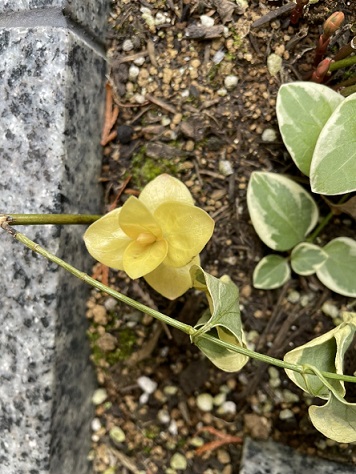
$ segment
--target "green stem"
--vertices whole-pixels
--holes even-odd
[[[52,254],[25,236],[14,229],[3,219],[0,226],[17,240],[33,251],[41,255],[60,266],[78,278],[84,281],[90,285],[108,294],[118,300],[169,325],[178,329],[191,336],[192,341],[199,331],[191,326],[178,321],[146,306],[110,288],[77,269],[61,259]],[[212,342],[219,346],[232,351],[278,367],[295,371],[301,373],[305,373],[305,369],[302,365],[291,364],[253,351],[248,349],[230,344],[205,333],[198,336]],[[320,372],[327,378],[341,380],[356,383],[356,377],[326,372]]]
[[[331,210],[323,219],[319,224],[312,234],[305,240],[308,242],[313,242],[319,234],[334,216],[334,214]],[[343,195],[339,202],[337,203],[338,205],[343,203],[347,200],[350,195],[350,193]]]
[[[313,242],[326,225],[327,225],[334,215],[333,212],[330,212],[319,224],[315,230],[306,240],[308,242]]]
[[[351,85],[353,86],[345,87],[338,92],[345,97],[347,97],[352,94],[355,93],[356,93],[356,85]]]
[[[0,215],[0,217],[5,216],[7,221],[13,225],[45,225],[49,224],[58,225],[76,224],[83,225],[87,225],[93,223],[101,217],[100,215],[72,214],[5,214]]]
[[[338,69],[350,66],[354,64],[356,64],[356,55],[354,55],[338,61],[336,61],[330,64],[329,69],[330,73],[331,72],[338,70]]]
[[[218,339],[215,337],[205,333],[200,335],[200,337],[210,341],[224,348],[271,365],[273,365],[285,369],[294,371],[302,374],[305,373],[312,374],[315,372],[311,369],[306,369],[305,366],[294,364],[289,363],[245,348],[233,345]],[[356,383],[356,377],[352,376],[320,371],[323,376],[329,379],[333,379],[340,380],[348,382]],[[194,334],[192,337],[194,340]]]

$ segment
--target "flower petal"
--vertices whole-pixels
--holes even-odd
[[[204,247],[212,235],[214,227],[214,221],[206,212],[201,209],[194,206],[175,202],[167,202],[160,205],[155,212],[154,215],[162,230],[164,238],[168,243],[168,252],[165,264],[169,266],[178,267],[184,266],[190,262],[194,256],[198,255]]]
[[[152,213],[163,203],[169,201],[175,201],[187,204],[193,205],[194,202],[189,190],[181,181],[167,174],[162,174],[147,184],[140,194],[139,199]]]
[[[146,234],[147,233],[152,234],[156,237],[159,238],[163,235],[159,226],[152,215],[142,202],[132,195],[125,203],[122,208],[119,218],[119,224],[123,231],[132,239],[136,239],[142,233]]]
[[[168,245],[166,241],[162,239],[153,243],[148,245],[144,245],[136,241],[132,241],[127,247],[124,253],[123,262],[123,266],[126,273],[133,279],[146,275],[156,269],[163,261],[167,255]]]
[[[200,265],[200,259],[198,255],[188,264],[183,267],[178,268],[170,267],[163,263],[152,272],[143,277],[152,288],[165,297],[172,300],[179,297],[192,287],[192,280],[190,274],[190,269],[193,264]]]
[[[98,261],[110,267],[121,270],[123,269],[123,254],[126,248],[132,240],[121,230],[119,223],[119,217],[122,208],[118,208],[105,215],[89,226],[83,237],[87,248],[90,254]]]

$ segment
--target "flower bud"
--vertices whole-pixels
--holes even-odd
[[[316,69],[313,73],[311,79],[312,82],[319,83],[319,84],[323,82],[327,74],[332,60],[329,58],[325,58],[325,59],[321,61],[318,65]]]
[[[339,29],[342,24],[344,20],[344,13],[342,12],[334,12],[325,22],[323,26],[323,35],[324,41],[328,38],[329,38]]]

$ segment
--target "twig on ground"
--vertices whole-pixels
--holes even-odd
[[[106,86],[106,91],[105,114],[105,118],[101,141],[100,144],[103,146],[107,145],[109,142],[116,138],[117,132],[112,130],[112,129],[116,122],[119,114],[119,107],[116,105],[113,106],[113,96],[111,84],[107,83]]]

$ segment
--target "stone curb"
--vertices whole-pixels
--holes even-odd
[[[315,457],[300,454],[289,447],[272,441],[256,441],[246,437],[244,443],[240,470],[240,474],[352,474],[356,470],[351,466],[325,460]]]
[[[106,65],[102,46],[95,36],[105,23],[109,2],[103,0],[90,2],[30,1],[19,2],[12,0],[0,5],[0,173],[0,211],[10,213],[97,213],[101,211],[101,194],[98,180],[101,164],[100,132],[102,121]],[[3,277],[0,282],[0,472],[5,474],[87,474],[91,470],[87,458],[90,445],[91,397],[95,384],[86,337],[85,303],[89,289],[81,282],[12,240],[7,234],[1,233],[0,260]],[[82,242],[83,226],[64,227],[18,228],[38,243],[80,269],[90,271],[91,262]],[[34,3],[38,6],[55,8],[31,9]],[[62,12],[62,8],[72,16],[69,20]],[[94,13],[101,17],[94,21]]]

